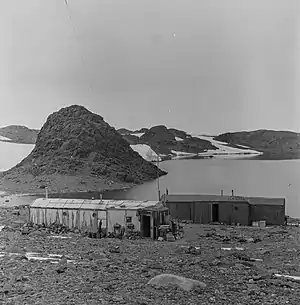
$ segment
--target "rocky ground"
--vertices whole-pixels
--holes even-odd
[[[274,274],[299,275],[300,240],[298,227],[255,228],[214,226],[185,225],[185,238],[175,242],[163,242],[147,240],[92,239],[73,233],[55,234],[43,229],[39,229],[27,235],[22,235],[20,229],[27,220],[28,213],[27,209],[0,208],[0,259],[1,263],[0,278],[0,304],[60,304],[64,305],[73,304],[167,304],[216,304],[220,305],[231,304],[300,304],[300,282],[295,279],[279,277]],[[172,286],[162,287],[154,287],[146,284],[150,279],[161,273],[170,273],[201,281],[207,284],[206,288],[198,288],[188,292]]]

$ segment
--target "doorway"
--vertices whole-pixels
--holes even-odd
[[[151,237],[150,226],[151,226],[150,217],[151,216],[143,215],[142,214],[141,221],[141,229],[143,237]]]
[[[213,204],[212,207],[212,222],[219,222],[219,204]]]

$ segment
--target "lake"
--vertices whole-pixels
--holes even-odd
[[[230,195],[233,189],[235,195],[248,196],[286,197],[286,214],[293,217],[300,217],[300,160],[271,160],[239,159],[222,159],[176,160],[165,161],[160,164],[160,168],[167,171],[168,175],[164,176],[159,179],[160,189],[163,194],[168,187],[169,194],[175,193],[206,194],[220,194],[222,189],[225,195]],[[157,181],[152,181],[136,187],[118,196],[126,199],[147,200],[158,199],[157,185]]]
[[[212,159],[168,160],[160,163],[160,167],[168,172],[168,175],[164,176],[159,179],[161,193],[164,193],[166,188],[172,193],[216,194],[220,194],[223,189],[224,195],[231,194],[231,190],[234,190],[235,195],[248,196],[286,197],[286,212],[289,216],[296,217],[300,217],[300,160],[261,160],[257,158],[240,158],[232,159],[232,156],[227,159],[218,158]],[[34,146],[0,142],[0,170],[7,169],[15,165],[31,152]],[[157,185],[157,181],[151,181],[125,192],[109,194],[105,194],[102,198],[149,200],[158,198]],[[73,199],[79,196],[76,194],[72,194]],[[88,197],[95,196],[92,194],[88,194]]]

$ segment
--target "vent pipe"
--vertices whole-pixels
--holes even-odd
[[[222,189],[221,191],[221,195],[222,197],[224,193]]]
[[[234,190],[232,190],[232,196],[234,196]]]

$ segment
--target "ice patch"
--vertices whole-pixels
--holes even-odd
[[[0,141],[12,141],[12,140],[6,137],[0,135]]]
[[[207,151],[203,153],[199,153],[199,156],[211,156],[211,155],[216,157],[219,156],[224,156],[251,155],[261,155],[264,153],[250,149],[246,149],[230,147],[228,143],[223,142],[215,140],[211,136],[193,135],[198,138],[204,140],[211,142],[211,144],[218,148],[218,150],[207,150]]]
[[[132,135],[139,137],[143,136],[145,134],[143,133],[132,133]]]
[[[140,156],[144,158],[146,160],[151,162],[158,161],[156,160],[161,161],[161,157],[157,155],[155,151],[148,145],[144,144],[137,144],[133,145],[130,145],[130,146],[134,151],[138,152]]]

